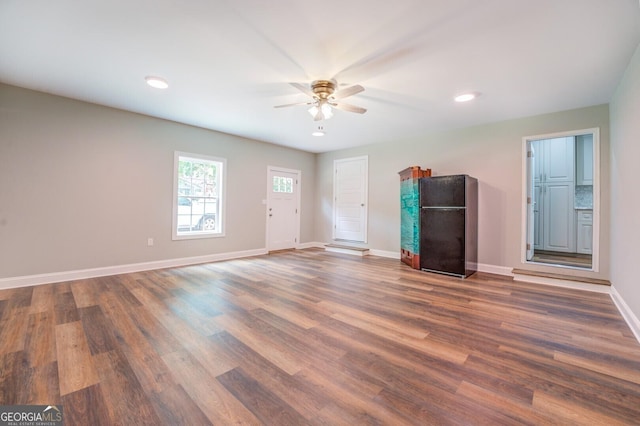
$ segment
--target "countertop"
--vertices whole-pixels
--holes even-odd
[[[575,186],[574,210],[592,210],[593,204],[593,186]]]

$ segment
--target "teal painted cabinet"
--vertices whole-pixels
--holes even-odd
[[[431,169],[422,169],[418,166],[413,166],[399,172],[401,183],[400,195],[401,215],[401,261],[415,269],[420,269],[420,261],[419,257],[420,249],[420,217],[419,188],[418,184],[419,178],[431,176]]]

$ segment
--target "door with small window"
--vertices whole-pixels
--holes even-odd
[[[294,248],[299,244],[300,214],[300,171],[273,167],[268,167],[268,174],[267,224],[267,251],[274,251]]]

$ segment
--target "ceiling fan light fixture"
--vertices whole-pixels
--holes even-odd
[[[319,137],[324,136],[325,134],[325,133],[322,126],[318,126],[317,131],[316,129],[313,133],[312,131],[312,136]]]
[[[359,93],[365,90],[361,85],[355,85],[336,91],[337,83],[335,80],[314,80],[308,89],[304,84],[296,83],[289,83],[294,87],[312,98],[307,102],[299,102],[273,106],[276,108],[280,108],[301,105],[310,105],[308,112],[312,117],[314,121],[318,121],[327,120],[333,117],[334,113],[333,108],[355,113],[362,114],[368,111],[364,108],[342,102],[342,99]]]
[[[308,111],[311,116],[315,118],[316,117],[319,112],[320,114],[320,109],[315,105],[313,105]]]
[[[315,104],[308,110],[309,114],[313,117],[315,121],[326,120],[330,119],[334,115],[331,106],[326,102],[321,101]]]
[[[153,76],[147,76],[146,78],[145,76],[146,83],[150,86],[154,88],[160,89],[164,89],[168,88],[168,82],[162,78]]]
[[[323,103],[321,107],[321,111],[324,117],[324,119],[330,119],[333,115],[332,109],[330,105],[327,103]]]

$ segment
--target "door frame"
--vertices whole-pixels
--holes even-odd
[[[522,264],[538,264],[527,259],[527,252],[526,248],[527,240],[529,217],[529,210],[527,207],[527,189],[531,177],[527,175],[528,167],[528,161],[527,154],[529,143],[535,140],[550,139],[587,134],[593,134],[593,140],[593,218],[592,263],[590,269],[546,263],[538,263],[541,265],[552,267],[567,269],[575,269],[595,272],[599,272],[600,230],[600,219],[601,215],[600,190],[601,181],[600,168],[600,127],[545,134],[522,137],[522,167],[521,234],[521,260]]]
[[[526,187],[527,229],[526,233],[525,254],[525,260],[530,262],[533,258],[534,252],[534,244],[535,240],[534,233],[534,214],[535,184],[533,176],[536,151],[530,140],[525,143],[525,149],[527,150],[526,157]]]
[[[269,212],[272,190],[272,183],[270,180],[271,172],[278,171],[295,174],[297,182],[295,186],[297,193],[297,203],[296,208],[297,210],[296,219],[293,225],[295,226],[295,243],[293,248],[296,249],[300,246],[300,226],[302,185],[301,174],[300,170],[268,165],[267,167],[266,188],[266,199],[264,200],[265,208],[265,245],[267,252],[270,250],[270,227]]]

